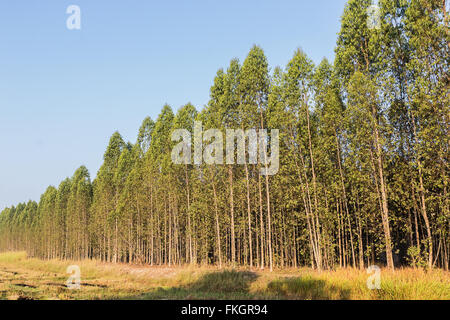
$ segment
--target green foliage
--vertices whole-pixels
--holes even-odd
[[[415,268],[426,268],[427,264],[426,259],[423,255],[420,250],[420,247],[414,246],[412,246],[408,248],[407,252],[409,265]]]

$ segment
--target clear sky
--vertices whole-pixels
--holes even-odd
[[[232,58],[236,57],[243,61],[252,45],[257,43],[264,49],[271,67],[286,65],[296,49],[300,47],[317,63],[325,56],[332,61],[335,44],[345,0],[234,0],[221,1],[191,0],[187,1],[149,0],[106,1],[102,0],[49,0],[35,1],[0,1],[0,209],[31,199],[37,201],[48,185],[58,186],[59,182],[71,175],[81,165],[85,165],[95,177],[111,134],[117,129],[126,140],[134,142],[141,122],[147,115],[156,118],[162,106],[167,102],[175,111],[182,105],[191,101],[199,110],[208,102],[211,83],[218,68],[227,66]],[[66,29],[67,7],[73,4],[81,8],[81,30]]]

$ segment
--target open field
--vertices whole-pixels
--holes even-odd
[[[435,270],[431,272],[416,269],[401,269],[393,273],[386,270],[381,270],[381,290],[369,290],[366,285],[368,274],[363,270],[344,269],[319,273],[306,268],[282,270],[272,272],[255,269],[219,269],[211,267],[158,267],[103,263],[96,261],[45,261],[28,258],[24,252],[0,253],[0,299],[450,299],[450,274],[441,270]],[[81,270],[81,290],[69,290],[65,284],[68,277],[66,270],[69,265],[79,265]]]

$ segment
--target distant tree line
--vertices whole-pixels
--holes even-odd
[[[191,264],[244,265],[264,268],[309,266],[319,269],[331,269],[337,267],[363,267],[384,262],[390,269],[397,265],[449,268],[450,239],[449,186],[449,35],[446,0],[380,0],[380,28],[369,28],[367,23],[370,0],[349,0],[343,13],[333,65],[325,59],[316,67],[302,50],[297,50],[285,68],[277,67],[270,71],[264,51],[254,45],[243,63],[234,58],[226,70],[219,69],[211,88],[209,102],[199,113],[191,103],[181,107],[175,114],[168,105],[164,106],[156,121],[146,118],[141,126],[136,143],[126,143],[118,132],[113,134],[105,153],[103,163],[92,183],[88,170],[83,166],[56,188],[50,185],[38,203],[31,201],[3,210],[0,215],[0,250],[25,250],[32,256],[48,259],[99,259],[103,261],[168,265]],[[202,121],[204,129],[280,129],[280,165],[278,175],[261,176],[261,164],[226,165],[176,165],[171,160],[171,150],[176,143],[170,140],[174,129],[192,129],[195,120]]]

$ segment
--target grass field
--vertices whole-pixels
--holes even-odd
[[[45,261],[27,257],[25,252],[0,253],[0,299],[450,299],[450,273],[439,270],[427,271],[416,269],[399,269],[394,272],[381,269],[381,290],[368,290],[366,283],[368,275],[365,270],[343,269],[319,273],[307,268],[276,270],[272,272],[257,269],[229,268],[220,269],[212,267],[187,266],[183,267],[159,267],[101,263],[97,261]],[[66,272],[68,265],[79,265],[81,272],[81,286],[79,290],[68,289],[65,283],[69,276]]]

